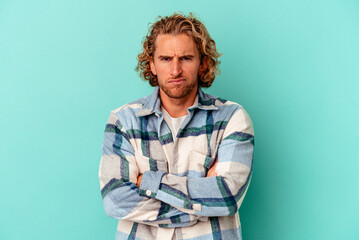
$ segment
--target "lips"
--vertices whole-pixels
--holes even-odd
[[[178,85],[183,83],[184,81],[185,83],[185,79],[183,78],[179,78],[181,79],[174,79],[167,82],[170,84]]]

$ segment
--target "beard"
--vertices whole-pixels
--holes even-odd
[[[182,85],[177,87],[169,88],[167,87],[159,81],[158,83],[160,88],[168,97],[176,99],[180,99],[184,98],[191,93],[193,89],[197,86],[198,82],[196,81],[194,81],[190,83],[187,85]]]

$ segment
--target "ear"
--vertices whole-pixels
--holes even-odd
[[[155,75],[157,75],[154,62],[152,57],[150,57],[150,66],[151,72]]]
[[[208,67],[208,57],[207,56],[203,57],[203,58],[199,67],[199,72],[200,74],[206,71]]]

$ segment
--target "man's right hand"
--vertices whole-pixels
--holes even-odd
[[[205,177],[211,177],[219,175],[215,172],[215,170],[218,162],[218,158],[217,157],[214,163],[210,168],[207,173],[207,176]]]

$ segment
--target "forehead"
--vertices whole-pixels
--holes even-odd
[[[155,44],[156,48],[155,53],[155,55],[165,55],[163,54],[173,55],[182,54],[180,55],[186,54],[190,54],[194,55],[199,54],[199,50],[192,37],[191,37],[186,34],[171,35],[167,34],[162,34],[157,37]]]

